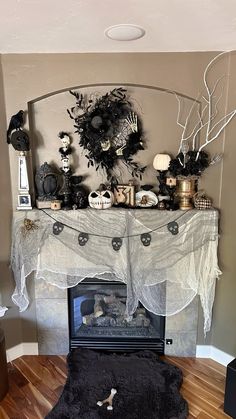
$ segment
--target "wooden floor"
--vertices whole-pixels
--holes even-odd
[[[8,364],[9,370],[9,375],[10,389],[8,394],[0,404],[0,419],[33,419],[44,418],[57,401],[62,391],[67,375],[66,361],[64,356],[23,356]],[[179,367],[183,371],[184,379],[181,391],[184,398],[188,401],[190,414],[188,418],[208,419],[212,418],[217,419],[230,417],[223,413],[223,405],[226,368],[211,360],[206,359],[163,357],[163,359]]]

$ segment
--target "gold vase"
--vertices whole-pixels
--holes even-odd
[[[183,178],[181,179],[177,179],[177,184],[176,191],[175,195],[179,198],[179,208],[182,210],[188,210],[193,208],[192,198],[196,192],[196,179],[187,178]]]

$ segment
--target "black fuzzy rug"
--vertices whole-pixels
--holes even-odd
[[[45,419],[144,419],[185,419],[188,415],[188,408],[187,403],[182,397],[179,392],[182,382],[182,374],[181,369],[159,360],[157,355],[150,351],[141,351],[129,354],[104,353],[85,349],[76,349],[67,356],[68,368],[68,378],[59,401]],[[105,405],[98,407],[97,401],[106,399],[110,393],[112,387],[118,391],[113,400],[113,411],[108,411]]]

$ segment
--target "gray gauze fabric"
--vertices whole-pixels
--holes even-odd
[[[34,271],[36,279],[42,278],[49,283],[61,288],[73,287],[87,277],[94,277],[106,280],[116,280],[127,284],[127,318],[133,315],[139,301],[150,311],[158,315],[168,316],[176,314],[186,307],[195,297],[199,294],[204,314],[204,332],[209,331],[211,324],[211,315],[215,292],[215,282],[220,273],[217,258],[218,234],[218,214],[217,210],[163,211],[148,209],[129,209],[113,208],[105,210],[90,209],[71,211],[32,210],[26,213],[18,212],[14,216],[11,262],[15,278],[16,286],[12,299],[23,312],[29,304],[26,283],[26,278]],[[36,222],[37,228],[26,231],[24,224],[25,217]],[[114,250],[112,243],[113,238],[119,238],[118,243],[119,250]],[[81,246],[78,241],[85,237],[85,244]]]

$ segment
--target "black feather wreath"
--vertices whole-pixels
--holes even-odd
[[[122,158],[133,176],[141,177],[146,167],[140,167],[132,158],[139,150],[143,150],[142,131],[142,125],[138,116],[134,113],[132,105],[126,95],[126,88],[116,88],[97,99],[89,99],[86,104],[83,96],[77,92],[69,91],[76,99],[76,105],[67,111],[72,119],[74,119],[76,131],[79,135],[79,143],[86,151],[86,157],[88,160],[88,167],[96,165],[96,171],[100,168],[105,170],[107,175],[107,179],[111,180],[114,175],[113,170],[118,160]],[[136,122],[131,128],[129,122]],[[80,111],[76,114],[76,109]]]

